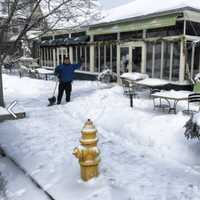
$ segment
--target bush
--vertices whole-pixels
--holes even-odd
[[[185,133],[184,133],[186,138],[189,139],[193,139],[198,138],[196,139],[200,140],[200,127],[197,121],[199,114],[200,113],[194,115],[193,114],[187,123],[186,123],[184,127],[186,128]]]

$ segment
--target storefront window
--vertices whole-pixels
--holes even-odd
[[[162,78],[168,80],[178,81],[179,79],[179,75],[180,55],[180,42],[173,42],[172,46],[170,42],[164,42],[164,46],[163,51],[165,52],[160,52],[162,51],[161,44],[162,43],[154,43],[156,44],[148,43],[147,46],[147,57],[146,68],[146,72],[150,77],[157,78]],[[162,53],[163,53],[163,60],[161,60],[161,57]],[[160,77],[162,73],[163,77]],[[171,63],[169,62],[172,61]],[[163,71],[161,72],[162,69]],[[162,68],[163,65],[163,69]]]
[[[120,50],[120,74],[127,72],[128,72],[129,60],[129,47],[121,47]]]
[[[148,77],[152,77],[152,65],[153,64],[152,60],[153,62],[152,58],[153,44],[151,43],[147,43],[147,53],[146,68],[146,73],[150,76]]]
[[[156,78],[160,78],[161,70],[161,43],[156,43],[155,46],[155,61],[154,72],[154,76],[152,77]]]
[[[106,69],[106,68],[111,69],[114,71],[112,72],[116,72],[116,68],[117,52],[116,45],[114,44],[102,44],[100,45],[96,45],[95,48],[94,54],[95,68],[95,72],[100,72]]]
[[[163,79],[168,80],[169,80],[170,74],[170,44],[169,42],[165,42],[164,45],[164,58],[163,63],[164,61],[163,66]]]
[[[179,73],[180,57],[180,42],[175,42],[173,46],[174,46],[173,53],[173,60],[172,75],[172,80],[174,81],[178,81],[179,79]]]
[[[114,43],[112,46],[112,71],[116,73],[117,73],[117,47]]]

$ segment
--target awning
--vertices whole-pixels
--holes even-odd
[[[87,32],[88,35],[96,35],[113,33],[124,32],[135,31],[147,29],[158,28],[169,26],[174,26],[176,23],[177,14],[174,15],[162,16],[158,18],[153,18],[136,21],[128,22],[123,22],[113,25],[108,25],[110,24],[100,26],[99,24],[99,27],[91,27]]]
[[[89,40],[89,36],[79,36],[81,37],[69,38],[62,38],[51,40],[42,41],[40,45],[40,47],[52,47],[67,46],[79,45],[83,44],[82,45],[87,43]]]

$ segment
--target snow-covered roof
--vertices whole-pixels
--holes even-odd
[[[200,1],[198,0],[133,0],[133,1],[127,4],[107,10],[105,10],[103,14],[104,18],[100,21],[97,23],[107,23],[130,18],[146,16],[147,15],[168,11],[189,7],[196,9],[200,9]]]

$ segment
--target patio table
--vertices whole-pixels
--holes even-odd
[[[188,95],[192,93],[193,92],[185,91],[175,91],[171,90],[173,91],[165,91],[157,92],[151,95],[153,98],[153,99],[157,98],[166,100],[166,101],[168,104],[169,110],[169,114],[172,110],[176,114],[177,109],[177,105],[179,102],[180,101],[187,101],[188,99]]]

